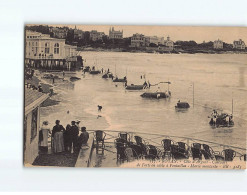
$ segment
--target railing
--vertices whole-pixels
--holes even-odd
[[[130,140],[134,142],[134,136],[137,135],[141,137],[142,137],[145,142],[153,145],[159,148],[163,148],[162,147],[161,141],[166,138],[168,138],[174,141],[175,142],[183,141],[184,142],[189,146],[191,146],[193,142],[194,143],[208,144],[211,147],[217,151],[222,151],[225,149],[233,149],[240,156],[246,154],[246,148],[238,147],[214,142],[201,139],[185,137],[183,136],[177,136],[161,134],[153,133],[149,133],[135,132],[127,131],[107,130],[101,130],[106,133],[105,142],[106,143],[114,143],[114,140],[119,137],[118,136],[119,133],[128,133],[130,136]],[[92,133],[96,130],[86,130],[90,133]]]

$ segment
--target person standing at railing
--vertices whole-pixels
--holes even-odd
[[[86,130],[86,127],[82,127],[81,129],[81,133],[82,132],[80,136],[79,135],[78,144],[79,148],[85,146],[87,146],[87,143],[89,138],[89,134]]]
[[[60,120],[56,120],[56,124],[53,128],[52,133],[53,145],[53,149],[54,153],[56,153],[63,152],[64,150],[64,144],[63,131],[65,131],[64,127],[61,125],[60,124]]]
[[[73,121],[71,123],[72,127],[71,125],[71,137],[73,149],[73,151],[77,151],[78,147],[77,148],[78,144],[78,141],[79,129],[76,125],[76,123],[77,122]]]

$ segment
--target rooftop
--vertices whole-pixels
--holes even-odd
[[[44,101],[49,97],[48,95],[37,91],[38,90],[28,89],[30,88],[25,88],[25,113],[28,113],[28,111],[33,110],[31,109],[38,105],[42,103]]]

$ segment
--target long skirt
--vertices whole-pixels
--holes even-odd
[[[63,152],[64,150],[64,143],[63,132],[56,132],[53,139],[53,147],[54,153]]]

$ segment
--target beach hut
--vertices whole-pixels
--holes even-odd
[[[35,159],[38,155],[39,150],[38,147],[38,140],[39,136],[38,134],[40,126],[40,107],[41,103],[45,101],[49,96],[47,94],[39,92],[36,90],[25,88],[24,117],[24,134],[23,138],[24,138],[23,144],[24,150],[24,165],[31,164],[32,164]]]

